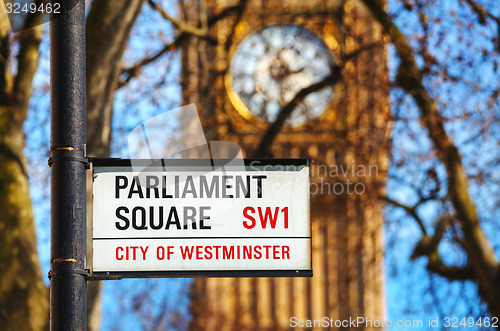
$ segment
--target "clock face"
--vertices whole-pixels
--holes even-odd
[[[320,81],[331,74],[331,68],[335,62],[327,46],[315,35],[307,29],[293,25],[275,25],[263,29],[249,35],[240,44],[233,55],[228,74],[228,85],[230,99],[241,114],[248,118],[250,113],[270,122],[274,121],[282,108],[291,101],[300,90]],[[294,126],[303,124],[319,116],[328,106],[333,95],[333,87],[329,86],[315,92],[308,94],[301,104],[297,105],[287,123]]]

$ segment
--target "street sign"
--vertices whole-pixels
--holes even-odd
[[[91,159],[93,178],[93,247],[92,276],[146,277],[247,276],[312,276],[309,183],[308,160],[296,159],[258,160],[241,160],[241,167],[228,160],[156,160]]]

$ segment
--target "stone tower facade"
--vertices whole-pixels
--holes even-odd
[[[383,36],[367,9],[357,0],[248,0],[241,3],[236,0],[188,0],[184,2],[183,15],[190,24],[208,29],[207,37],[189,35],[183,45],[182,64],[183,100],[185,104],[196,103],[208,141],[233,141],[240,145],[246,157],[252,157],[272,121],[248,112],[249,105],[242,104],[242,100],[234,97],[230,79],[230,66],[238,47],[249,35],[269,26],[291,25],[306,29],[318,37],[327,48],[340,71],[331,86],[332,97],[322,113],[303,123],[282,126],[270,149],[272,157],[306,157],[312,159],[311,176],[311,210],[314,276],[310,278],[203,278],[194,280],[191,305],[192,319],[191,328],[197,330],[287,330],[295,321],[320,320],[324,317],[340,320],[361,317],[375,321],[385,318],[383,283],[383,204],[379,197],[383,193],[388,165],[388,111],[386,59]],[[323,325],[311,329],[325,329]],[[372,329],[369,325],[358,329]]]

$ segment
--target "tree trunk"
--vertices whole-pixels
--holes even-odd
[[[18,74],[14,77],[10,71],[8,64],[10,46],[8,21],[2,20],[0,24],[0,208],[1,212],[0,221],[0,330],[45,330],[48,325],[48,290],[43,281],[37,251],[36,236],[30,196],[28,178],[23,154],[24,142],[23,123],[26,117],[33,77],[37,67],[39,55],[38,49],[41,38],[41,27],[20,32],[18,36],[20,47],[18,58]]]
[[[10,27],[4,13],[0,13],[0,105],[0,207],[4,214],[0,218],[0,276],[0,330],[42,330],[48,328],[48,289],[44,286],[37,253],[36,235],[29,191],[29,186],[23,153],[24,143],[23,123],[26,117],[34,74],[37,68],[39,55],[38,49],[42,30],[41,26],[20,32],[17,37],[20,45],[17,73],[15,77],[9,70],[10,40]],[[142,5],[143,0],[123,1],[94,0],[88,17],[87,26],[87,50],[88,118],[88,146],[89,156],[109,156],[112,105],[114,93],[121,70],[120,60],[126,47],[130,32]],[[100,286],[95,282],[89,282],[89,330],[97,330],[100,325]],[[28,19],[33,20],[42,18],[31,15]]]
[[[22,155],[24,140],[22,128],[5,132],[2,127],[0,134],[0,209],[2,213],[0,220],[0,273],[1,277],[0,288],[0,330],[43,330],[48,322],[48,290],[43,283],[37,251],[35,229],[24,157]],[[1,113],[5,112],[6,108],[4,106]]]
[[[102,157],[109,157],[110,153],[111,125],[112,109],[115,91],[118,85],[118,80],[122,69],[120,61],[126,48],[132,27],[141,9],[143,0],[132,0],[128,1],[122,0],[94,0],[87,18],[87,128],[87,156]],[[101,323],[101,302],[102,282],[98,281],[87,282],[88,292],[88,331],[98,331]],[[89,262],[92,256],[90,256],[92,241],[87,240]],[[88,197],[88,217],[92,216],[91,201]],[[92,233],[92,223],[88,222],[88,233]],[[91,191],[86,195],[91,198]]]

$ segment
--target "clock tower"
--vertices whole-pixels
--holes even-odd
[[[362,317],[376,322],[385,319],[383,284],[383,204],[379,197],[383,193],[388,165],[388,101],[385,47],[381,30],[365,7],[358,0],[241,0],[185,0],[181,11],[189,24],[207,29],[207,35],[192,35],[185,40],[182,51],[182,80],[184,104],[196,103],[208,141],[233,141],[240,145],[245,157],[311,158],[311,206],[313,270],[314,276],[310,278],[202,278],[194,280],[191,302],[192,330],[283,330],[307,320],[319,320],[329,316],[328,327],[338,329],[334,322]],[[275,125],[284,108],[293,109],[282,125]],[[272,130],[276,131],[266,145],[261,141]],[[355,329],[375,329],[367,325]],[[321,325],[313,329],[324,329],[326,325]]]

